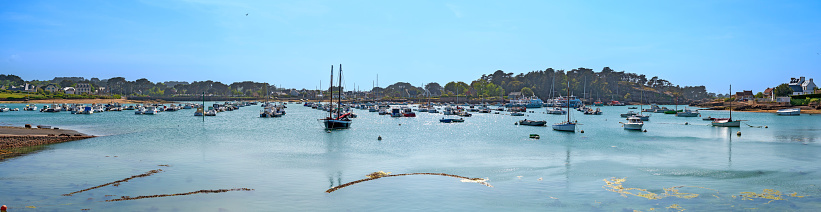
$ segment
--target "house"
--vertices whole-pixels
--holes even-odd
[[[752,90],[745,90],[741,92],[736,92],[736,94],[734,96],[737,100],[750,99],[754,98],[754,94],[753,94]]]
[[[290,92],[290,96],[298,96],[301,94],[295,89],[291,89]]]
[[[763,95],[765,99],[770,99],[771,101],[775,101],[774,96],[774,88],[768,88],[764,90]]]
[[[793,94],[792,95],[812,94],[817,87],[814,83],[812,78],[808,79],[810,80],[805,80],[805,77],[802,76],[798,78],[791,78],[791,82],[787,85],[793,90]]]
[[[521,97],[522,95],[522,93],[520,92],[512,92],[508,94],[509,99],[517,99]]]
[[[49,84],[45,86],[40,87],[45,91],[51,92],[53,93],[59,91],[63,91],[55,84]]]
[[[24,85],[16,86],[10,86],[12,87],[8,90],[14,91],[17,91],[33,93],[36,92],[36,86],[26,83]]]
[[[77,83],[77,87],[75,89],[76,94],[87,94],[92,92],[91,89],[91,85],[88,83]]]
[[[64,88],[63,89],[64,93],[67,94],[73,94],[77,93],[74,91],[76,91],[74,87],[66,87]]]
[[[95,94],[103,94],[105,93],[105,89],[107,88],[103,87],[98,87],[95,92]]]

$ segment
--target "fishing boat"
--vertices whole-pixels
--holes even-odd
[[[196,112],[195,110],[194,116],[204,116],[204,112],[202,107],[197,107]]]
[[[337,105],[336,114],[334,114],[333,110],[329,110],[329,116],[323,119],[321,119],[326,130],[327,129],[348,129],[352,123],[351,119],[348,117],[350,113],[341,114],[341,108],[342,102],[341,104],[342,84],[342,69],[340,63],[339,70],[339,85],[338,87],[340,95],[337,95],[338,101]],[[331,88],[333,88],[333,64],[331,67]],[[333,95],[331,95],[331,100],[333,103]]]
[[[416,117],[416,114],[410,109],[412,108],[407,107],[403,107],[401,113],[403,117]]]
[[[643,124],[644,124],[642,120],[638,117],[632,116],[627,119],[628,122],[627,123],[623,123],[623,128],[626,130],[642,130]]]
[[[76,111],[75,115],[76,114],[93,114],[94,112],[91,106],[86,106],[84,107],[80,107],[83,108],[78,110],[80,111]]]
[[[531,120],[523,119],[525,120],[521,120],[517,123],[520,125],[533,126],[545,126],[547,122],[545,121],[539,121]]]
[[[208,110],[206,111],[205,111],[204,115],[207,116],[216,116],[218,112],[216,111],[218,110],[213,107],[214,106],[209,106]]]
[[[549,106],[546,110],[547,114],[562,115],[566,114],[567,112],[558,107],[555,107],[551,108]]]
[[[781,109],[776,112],[777,115],[788,116],[796,116],[800,115],[801,108],[790,108],[788,109]]]
[[[150,107],[146,107],[144,113],[146,115],[151,115],[158,114],[159,112],[159,110],[154,106],[148,106]]]
[[[36,105],[32,104],[30,105],[26,105],[23,110],[26,111],[36,111],[37,109]]]
[[[740,127],[740,120],[733,120],[732,117],[732,101],[730,101],[729,114],[729,118],[714,118],[712,122],[711,123],[712,126],[727,127]],[[732,93],[731,89],[731,85],[730,88],[730,93]]]
[[[586,115],[602,115],[602,112],[600,108],[596,108],[596,110],[591,109],[593,108],[589,108],[583,113]]]
[[[551,125],[553,130],[562,131],[575,132],[575,130],[577,123],[573,122],[571,122],[570,117],[570,113],[567,113],[567,121]],[[568,96],[570,96],[570,91],[569,80],[567,84]],[[571,105],[569,101],[567,105],[567,110],[569,111]]]

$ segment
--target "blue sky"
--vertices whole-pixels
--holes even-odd
[[[228,83],[247,80],[280,84],[285,87],[312,88],[327,84],[330,65],[342,63],[347,85],[369,90],[378,73],[381,87],[400,81],[418,85],[429,82],[470,81],[496,70],[519,73],[550,68],[568,70],[584,66],[599,71],[604,67],[663,78],[680,85],[705,85],[710,92],[726,93],[728,84],[732,83],[734,90],[762,90],[766,87],[788,82],[790,77],[804,76],[821,80],[821,1],[267,1],[223,1],[199,0],[177,1],[22,1],[0,0],[0,73],[17,75],[27,80],[69,76],[108,78],[121,76],[129,80],[146,78],[154,82],[215,80]]]

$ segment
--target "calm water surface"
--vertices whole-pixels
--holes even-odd
[[[699,117],[685,118],[655,113],[645,125],[646,132],[626,131],[621,128],[619,114],[628,111],[627,107],[601,107],[605,115],[584,115],[573,110],[571,118],[583,124],[577,128],[585,133],[556,132],[549,127],[518,126],[513,123],[521,119],[547,120],[549,124],[561,122],[565,116],[543,114],[544,109],[536,109],[525,118],[500,114],[475,114],[463,123],[440,124],[441,114],[418,113],[416,118],[393,118],[359,110],[351,129],[326,132],[318,119],[324,117],[325,112],[289,103],[288,114],[281,118],[258,118],[260,106],[250,106],[204,119],[193,116],[193,109],[161,113],[157,115],[136,115],[131,111],[79,115],[25,111],[0,113],[0,125],[44,124],[104,136],[79,141],[50,145],[38,152],[0,162],[0,202],[17,211],[59,211],[85,209],[96,211],[362,211],[367,210],[430,211],[524,211],[547,210],[572,211],[678,211],[684,209],[692,211],[821,211],[821,159],[821,115],[782,117],[766,113],[733,113],[733,118],[746,120],[740,128],[711,127]],[[364,178],[374,171],[398,173],[434,172],[489,179],[491,187],[442,176],[407,176],[383,178],[346,187],[331,193],[324,193],[329,188]],[[104,201],[118,197],[182,193],[206,189],[225,189],[250,188],[255,190],[110,202]],[[164,169],[160,173],[68,196],[61,195],[141,174],[154,169]],[[727,111],[702,111],[702,116],[727,117]],[[542,139],[529,139],[528,134],[540,134]],[[20,109],[25,105],[7,104]]]

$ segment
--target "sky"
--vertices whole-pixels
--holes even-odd
[[[605,67],[620,71],[656,76],[675,84],[689,86],[706,85],[709,92],[726,93],[731,83],[734,91],[749,90],[756,92],[788,82],[791,77],[804,76],[821,80],[821,1],[706,1],[523,1],[424,1],[356,1],[269,1],[173,0],[116,1],[0,0],[0,74],[15,74],[26,80],[49,80],[55,77],[78,77],[107,79],[122,76],[131,81],[144,77],[153,82],[214,80],[228,84],[241,81],[267,82],[289,88],[308,88],[327,87],[331,65],[336,69],[342,63],[345,89],[355,86],[368,91],[378,78],[381,88],[396,82],[407,82],[419,86],[430,82],[471,81],[498,70],[516,74],[545,69],[569,70],[582,67],[600,71]]]

